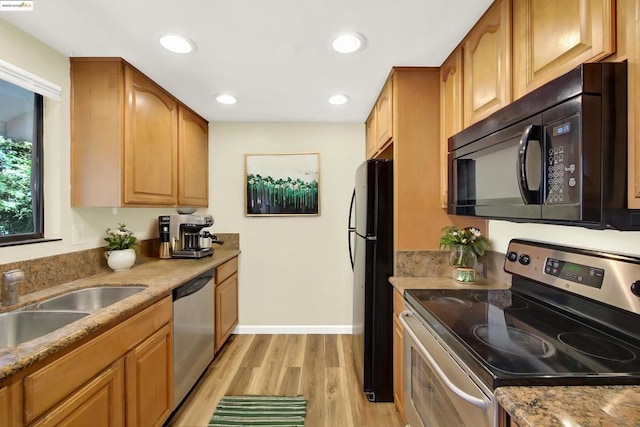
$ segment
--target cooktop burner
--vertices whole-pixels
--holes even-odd
[[[619,362],[630,362],[636,359],[636,353],[632,350],[607,338],[578,333],[573,333],[567,332],[558,334],[558,340],[579,352],[589,356]]]
[[[456,309],[463,309],[472,307],[472,302],[466,299],[448,296],[441,296],[437,295],[430,298],[430,300],[438,304],[449,308]]]
[[[541,358],[545,358],[551,356],[555,353],[555,347],[544,340],[534,335],[517,328],[506,326],[502,328],[491,327],[486,324],[474,326],[472,330],[475,337],[487,345],[500,351],[520,356],[531,356]]]
[[[520,299],[515,300],[515,301],[511,299],[509,294],[509,298],[500,297],[500,295],[504,295],[506,292],[497,292],[498,297],[493,300],[494,301],[489,301],[489,293],[484,293],[478,294],[474,296],[475,300],[480,302],[492,304],[497,306],[505,310],[519,310],[528,308],[529,306],[524,300]]]

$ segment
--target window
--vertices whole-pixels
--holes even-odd
[[[0,80],[0,244],[20,242],[44,237],[44,217],[42,183],[42,174],[43,96],[8,82]]]

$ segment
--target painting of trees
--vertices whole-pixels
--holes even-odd
[[[319,215],[319,189],[318,180],[319,176],[318,153],[308,154],[292,154],[246,155],[246,215]]]

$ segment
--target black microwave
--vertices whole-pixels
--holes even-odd
[[[524,222],[538,222],[584,226],[590,228],[612,228],[622,230],[640,230],[640,211],[627,210],[627,82],[626,63],[587,63],[580,66],[517,100],[483,120],[452,136],[448,141],[448,213]]]

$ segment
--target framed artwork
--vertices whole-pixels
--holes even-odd
[[[319,153],[285,153],[283,154],[245,154],[245,216],[308,216],[319,215]]]

